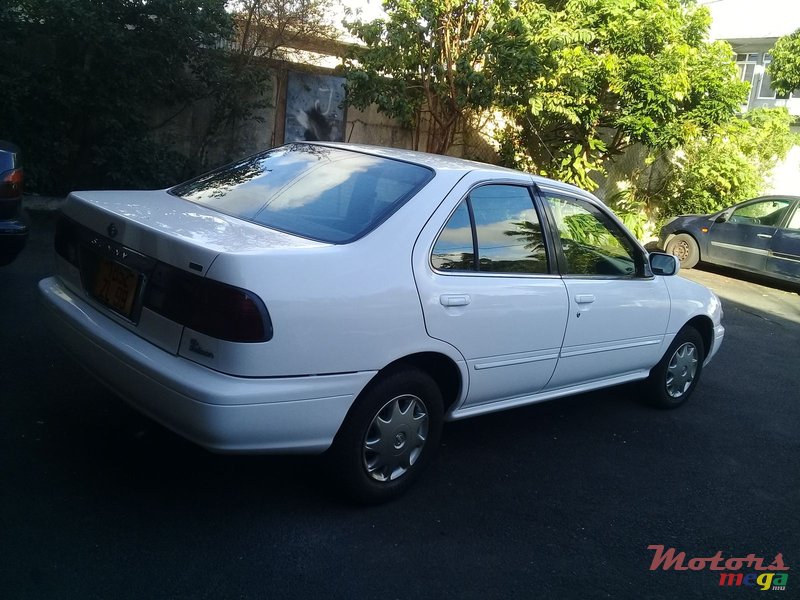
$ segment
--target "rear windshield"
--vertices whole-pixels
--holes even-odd
[[[230,215],[272,228],[313,239],[333,243],[345,243],[361,237],[381,223],[433,177],[433,172],[425,167],[386,158],[335,148],[299,143],[288,145],[254,155],[172,188],[170,193]]]

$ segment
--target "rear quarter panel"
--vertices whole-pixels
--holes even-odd
[[[209,367],[228,373],[246,376],[294,376],[378,370],[397,359],[418,352],[441,352],[456,362],[464,360],[454,348],[428,336],[412,271],[412,249],[417,236],[432,212],[454,181],[444,178],[446,182],[428,186],[382,225],[360,240],[348,244],[303,248],[271,248],[262,252],[222,253],[208,270],[208,277],[250,290],[264,301],[273,323],[274,335],[270,341],[259,344],[239,344],[224,342],[186,330],[181,345],[181,354]],[[214,357],[188,352],[192,338]]]

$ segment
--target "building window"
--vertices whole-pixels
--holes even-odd
[[[763,63],[764,69],[761,78],[758,96],[759,99],[776,99],[776,92],[772,89],[770,77],[766,70],[767,66],[771,63],[771,54],[765,54]]]
[[[739,72],[740,80],[749,82],[752,85],[754,77],[756,65],[758,61],[758,53],[749,53],[747,54],[736,54],[736,64]]]

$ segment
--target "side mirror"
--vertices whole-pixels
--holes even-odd
[[[657,252],[654,252],[649,255],[649,261],[652,272],[656,275],[667,276],[672,276],[678,274],[680,267],[680,262],[678,258],[669,254]]]
[[[716,223],[723,223],[727,221],[728,221],[728,217],[727,213],[722,213],[714,219],[715,224]]]

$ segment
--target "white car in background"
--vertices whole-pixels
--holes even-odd
[[[57,274],[39,282],[50,328],[79,362],[132,405],[183,436],[213,451],[240,453],[328,452],[337,478],[355,498],[372,503],[393,498],[409,486],[435,454],[444,422],[644,379],[648,396],[656,406],[673,407],[685,402],[723,339],[721,302],[710,290],[675,275],[679,264],[673,256],[646,252],[601,201],[575,187],[516,171],[446,157],[374,147],[329,143],[295,143],[257,154],[165,191],[74,192],[67,200],[56,231]]]

